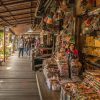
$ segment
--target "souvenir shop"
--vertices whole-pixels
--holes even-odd
[[[40,34],[41,42],[42,46],[44,47],[52,45],[51,46],[52,50],[52,54],[50,58],[43,60],[43,72],[46,82],[47,86],[50,91],[59,91],[60,93],[60,100],[100,100],[100,4],[99,0],[77,0],[75,3],[74,0],[70,2],[66,0],[58,0],[57,2],[56,1],[52,2],[50,6],[42,20],[41,24],[42,30]],[[74,53],[70,52],[71,48],[75,49]]]

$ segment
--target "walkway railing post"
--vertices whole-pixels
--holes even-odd
[[[6,31],[4,26],[4,63],[6,59],[5,60],[6,55],[5,57],[6,51],[6,46],[5,41],[5,37]]]

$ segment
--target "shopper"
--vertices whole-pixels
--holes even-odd
[[[34,46],[34,50],[36,53],[35,52],[36,55],[40,54],[40,41],[38,37],[35,38]]]
[[[27,43],[27,53],[30,57],[31,51],[31,47],[32,43],[31,38],[28,38]]]
[[[19,58],[21,55],[23,58],[24,50],[24,40],[23,36],[19,39],[18,43],[19,55],[18,54]]]
[[[37,49],[38,50],[40,45],[40,41],[38,37],[37,36],[34,43],[35,45],[35,49]]]
[[[32,48],[34,48],[35,40],[34,36],[32,39]]]
[[[26,38],[24,41],[24,51],[28,56],[28,51],[27,44],[28,40]]]

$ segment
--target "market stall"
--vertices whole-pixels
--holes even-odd
[[[100,71],[96,70],[94,71],[88,71],[83,75],[85,75],[83,81],[71,82],[73,81],[66,82],[62,85],[61,90],[61,96],[60,100],[99,100],[100,98],[99,94],[100,96],[100,78],[99,80],[100,75]]]
[[[83,64],[85,65],[85,69],[95,69],[100,67],[100,13],[99,15],[100,11],[100,8],[98,7],[99,3],[98,5],[97,0],[89,0],[93,2],[87,2],[84,4],[82,4],[82,7],[85,8],[81,10],[79,15],[79,13],[76,14],[78,14],[77,21],[78,26],[77,29],[77,33],[80,35],[77,35],[77,40],[78,38],[77,42],[78,40],[77,44],[80,50],[81,54],[81,58],[84,59],[84,63]],[[78,11],[79,7],[77,4],[77,9]],[[84,0],[82,1],[86,2]],[[80,27],[81,25],[81,29]]]
[[[93,14],[92,12],[88,13],[90,15],[86,18],[87,19],[83,21],[82,26],[82,36],[84,36],[84,44],[82,50],[82,51],[86,57],[86,62],[90,65],[94,66],[94,67],[98,66],[96,67],[100,67],[100,51],[99,53],[100,49],[100,24],[99,26],[100,22],[99,19],[100,21],[100,15],[98,14],[100,11],[100,10],[99,8],[96,15],[94,10]]]
[[[54,2],[53,4],[53,8],[50,6],[48,13],[44,16],[43,21],[43,30],[45,30],[50,36],[52,33],[53,39],[53,52],[51,57],[43,61],[43,74],[44,74],[47,86],[51,91],[59,91],[61,92],[60,96],[60,100],[99,100],[100,98],[99,94],[100,92],[100,76],[99,72],[100,64],[100,33],[100,17],[99,12],[100,14],[100,9],[96,0],[77,0],[75,5],[68,3],[68,1],[62,0],[57,3],[57,5],[56,6]],[[71,51],[71,46],[74,48],[75,52]],[[77,46],[78,50],[76,48]]]

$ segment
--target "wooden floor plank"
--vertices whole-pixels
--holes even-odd
[[[31,59],[29,59],[29,57],[18,58],[17,54],[16,54],[12,56],[11,56],[6,63],[2,66],[0,66],[0,100],[40,100],[38,89],[37,85],[36,80],[35,72],[32,71],[31,64]]]

